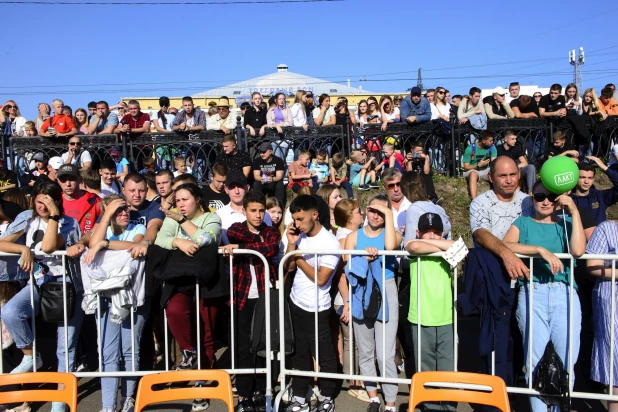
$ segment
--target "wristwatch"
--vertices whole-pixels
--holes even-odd
[[[51,215],[50,214],[49,219],[53,220],[57,222],[59,222],[60,218],[60,216],[58,215]]]
[[[177,222],[180,224],[182,224],[186,222],[187,220],[187,219],[184,215],[180,215],[183,217]]]

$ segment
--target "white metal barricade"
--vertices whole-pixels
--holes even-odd
[[[231,374],[266,374],[266,391],[265,395],[267,408],[267,412],[269,412],[272,398],[272,361],[270,331],[271,327],[270,288],[267,283],[264,288],[265,312],[265,319],[266,353],[270,354],[265,362],[266,366],[262,368],[236,368],[236,340],[234,324],[234,307],[230,304],[230,332],[231,340],[229,349],[231,353],[231,368],[225,370]],[[96,310],[97,322],[98,372],[73,372],[78,377],[94,377],[92,378],[142,376],[148,374],[162,372],[158,370],[140,370],[135,363],[135,349],[136,343],[134,327],[134,310],[130,311],[131,322],[132,352],[132,362],[130,371],[103,372],[102,356],[101,311],[101,298],[97,293],[97,306]],[[236,249],[229,256],[229,289],[230,297],[234,296],[233,260],[235,255],[252,255],[263,262],[265,270],[265,281],[269,280],[269,265],[267,259],[261,254],[253,250],[243,249]],[[197,367],[201,370],[202,343],[200,339],[200,326],[201,322],[200,305],[200,289],[198,280],[196,278],[196,330]],[[165,314],[164,319],[165,371],[170,371],[168,328],[167,318]],[[63,284],[63,297],[66,304],[66,251],[53,252],[53,256],[62,256],[63,272],[62,280]],[[35,358],[37,353],[36,322],[36,316],[32,316],[31,320],[32,324],[33,341],[32,348]],[[65,347],[68,347],[68,322],[67,305],[64,304],[64,331]],[[35,314],[34,284],[32,274],[29,284],[31,309]],[[64,353],[65,370],[69,371],[69,361],[68,353]],[[0,256],[20,256],[13,254],[0,252]],[[0,374],[4,373],[2,363],[0,360]],[[2,337],[0,333],[0,349],[2,346]],[[36,362],[34,362],[34,370],[36,373]],[[81,301],[77,301],[76,305],[81,305]],[[152,304],[158,305],[159,301]]]
[[[385,377],[386,365],[385,346],[386,332],[384,327],[382,335],[383,361],[380,367],[380,376],[366,376],[354,374],[353,369],[354,346],[353,321],[349,320],[350,369],[341,373],[328,373],[315,371],[301,371],[293,369],[286,364],[285,356],[279,356],[280,366],[281,390],[275,400],[275,410],[278,410],[281,399],[289,384],[286,385],[286,378],[296,376],[345,380],[362,380],[383,383],[410,385],[410,379],[392,378]],[[411,257],[407,251],[380,251],[378,254],[382,260],[382,279],[383,285],[385,280],[385,262],[386,256],[405,256],[417,260],[417,310],[418,324],[421,325],[421,262],[424,257],[437,257],[442,256],[443,252]],[[296,255],[313,255],[316,259],[320,255],[350,255],[361,256],[370,254],[363,250],[338,250],[334,251],[314,250],[296,250],[285,255],[281,261],[279,269],[279,284],[282,285],[284,280],[284,264],[290,258]],[[572,313],[574,294],[574,268],[575,260],[570,254],[556,254],[557,258],[570,260],[571,271],[570,279],[569,326],[569,359],[573,359],[572,348],[573,313]],[[457,371],[458,355],[457,314],[457,267],[452,270],[454,280],[453,285],[453,312],[454,344],[453,350],[454,370]],[[587,260],[591,259],[612,261],[612,292],[611,313],[615,314],[616,296],[616,290],[615,263],[618,259],[618,255],[585,255],[578,259]],[[597,400],[618,401],[618,395],[612,395],[610,387],[610,395],[572,391],[570,395],[574,398],[593,399]],[[523,394],[531,396],[540,394],[532,388],[533,379],[529,379],[528,388],[514,387],[507,387],[509,393]],[[612,322],[610,336],[610,382],[613,382],[614,348],[614,322]],[[280,288],[279,313],[279,321],[282,326],[284,322],[284,288]],[[417,331],[416,365],[420,371],[421,345],[421,327]],[[280,327],[280,354],[284,353],[285,343],[284,328]],[[533,276],[532,261],[541,257],[520,255],[521,259],[529,259],[531,271],[530,276]],[[319,350],[317,337],[315,343],[315,366],[319,365]],[[317,275],[318,268],[314,267],[316,302],[317,307],[318,290]],[[528,349],[531,350],[532,340],[532,322],[529,322],[529,330]],[[314,319],[314,330],[317,334],[318,322],[318,315],[316,311]],[[530,294],[528,313],[532,313],[533,293]],[[382,303],[386,302],[385,289],[382,287]],[[532,368],[532,356],[529,357],[527,368]],[[572,384],[574,377],[570,372],[568,383]],[[352,302],[350,298],[350,320],[352,317]],[[383,303],[382,308],[383,319],[386,309]],[[495,358],[492,363],[492,372],[495,368]],[[350,285],[349,290],[350,297],[352,289]],[[531,279],[530,286],[535,282]],[[571,371],[575,365],[571,364]]]

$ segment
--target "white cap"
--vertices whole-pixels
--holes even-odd
[[[53,169],[58,170],[64,163],[61,157],[57,156],[55,156],[50,159],[48,163]]]
[[[507,90],[500,86],[499,86],[495,88],[492,93],[494,94],[505,95],[507,92]]]

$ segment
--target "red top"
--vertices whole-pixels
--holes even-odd
[[[51,116],[44,121],[39,132],[43,133],[47,132],[50,126],[50,121],[52,127],[59,133],[67,133],[73,129],[75,125],[71,117],[64,114],[57,115]]]
[[[100,204],[101,200],[98,196],[90,192],[82,191],[82,196],[73,200],[68,200],[63,195],[63,204],[64,214],[77,220],[82,231],[82,235],[86,233],[92,229],[101,213]]]
[[[129,125],[129,128],[134,129],[143,127],[145,123],[150,121],[150,118],[148,114],[141,112],[140,112],[137,120],[134,120],[131,114],[127,114],[121,119],[121,123]]]
[[[396,161],[402,169],[405,169],[404,160],[404,156],[398,152],[394,152],[392,156],[393,157],[395,157]],[[390,163],[390,158],[385,157],[383,160],[384,166],[385,164],[388,168]],[[396,164],[395,167],[397,167]]]

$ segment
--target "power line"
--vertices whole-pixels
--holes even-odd
[[[193,90],[202,91],[203,87],[194,86],[179,88],[176,87],[155,89],[151,88],[145,88],[101,90],[67,90],[45,91],[0,92],[0,95],[20,96],[37,95],[71,95],[94,94],[118,94],[158,92],[189,91]],[[567,76],[572,73],[569,71],[552,72],[526,73],[462,76],[424,77],[423,81],[430,80],[451,80],[455,79],[458,81],[484,79],[491,79],[509,77],[540,77]],[[367,82],[384,83],[389,82],[412,81],[416,81],[416,78],[390,78],[386,79],[367,79]],[[597,69],[584,72],[586,74],[603,74],[618,75],[618,69],[608,70]],[[308,82],[307,85],[316,85],[328,83],[329,82]],[[344,84],[346,79],[341,79],[338,83]]]
[[[1,1],[0,4],[33,5],[69,5],[73,6],[110,5],[117,5],[121,6],[134,5],[152,6],[173,5],[240,5],[263,4],[299,3],[339,2],[342,2],[346,0],[274,0],[270,1],[266,0],[256,0],[252,1],[244,0],[238,1],[210,1],[188,2],[173,1],[157,2],[78,2],[56,1],[51,2],[39,1]]]

